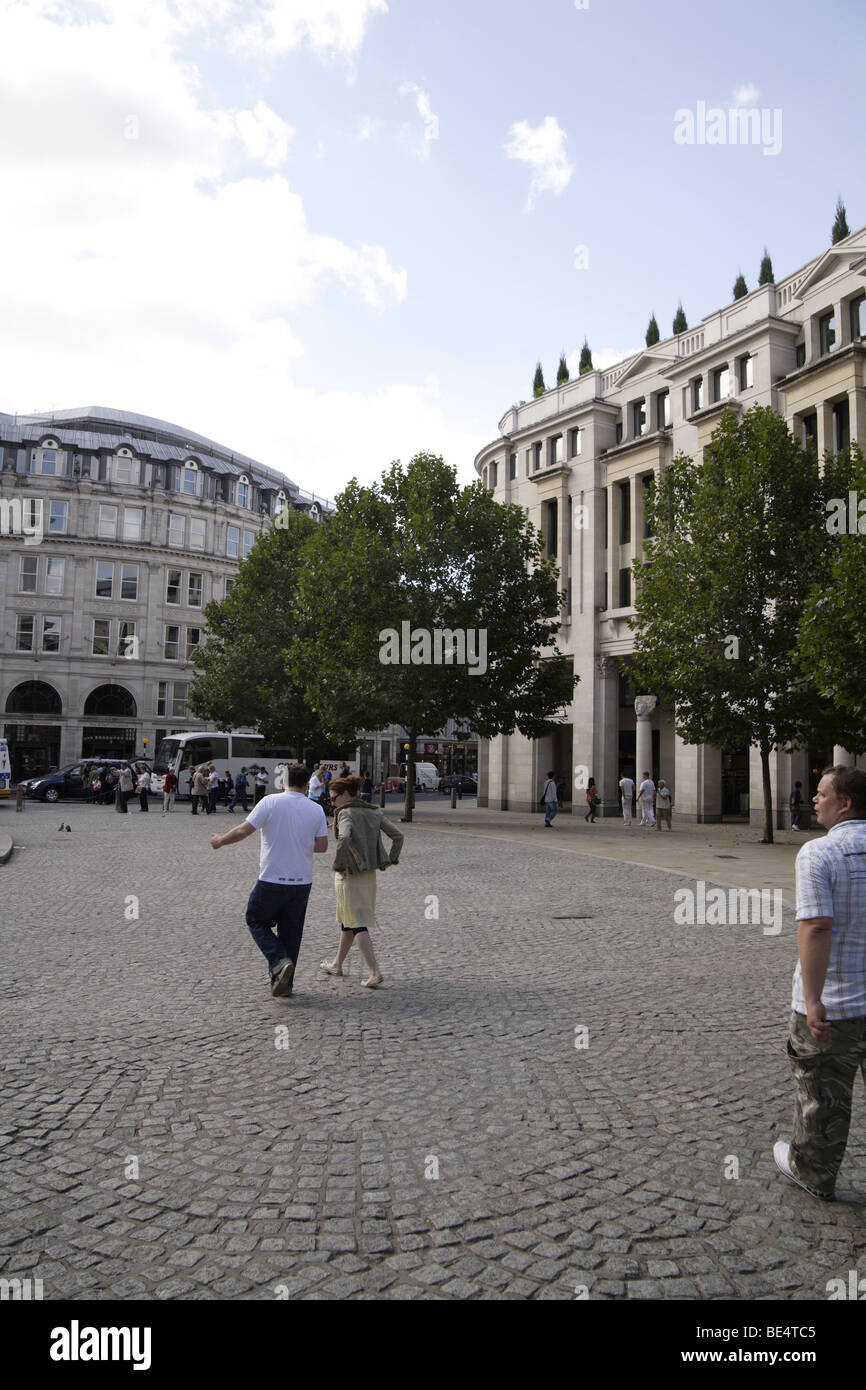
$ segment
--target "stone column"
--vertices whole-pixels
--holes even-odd
[[[848,394],[849,404],[849,429],[851,444],[858,443],[862,449],[866,449],[866,391],[861,386],[850,390]]]
[[[640,786],[645,770],[652,774],[652,726],[651,715],[657,704],[657,696],[637,696],[634,702],[636,718],[636,763],[635,774],[636,784]]]
[[[823,461],[825,452],[834,452],[833,422],[833,408],[831,403],[821,401],[817,406],[817,451],[819,460]]]
[[[833,766],[855,767],[856,763],[855,756],[839,745],[835,745],[833,749]]]
[[[596,706],[599,716],[595,723],[594,734],[594,766],[590,772],[595,776],[602,802],[602,815],[618,815],[619,747],[619,668],[616,658],[602,654],[596,660],[596,667],[598,696]]]

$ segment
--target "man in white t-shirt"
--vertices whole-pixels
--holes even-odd
[[[631,826],[632,822],[632,802],[635,784],[633,779],[627,776],[623,776],[618,783],[621,793],[623,818],[625,825]]]
[[[266,768],[262,766],[258,771],[255,778],[255,791],[254,804],[257,804],[265,796],[267,792],[269,776]]]
[[[319,775],[321,766],[317,765],[309,781],[308,795],[309,799],[315,802],[319,802],[322,796],[325,784],[323,780]]]
[[[305,796],[310,774],[303,765],[288,768],[287,785],[285,792],[264,797],[256,804],[244,822],[223,835],[214,834],[210,837],[213,850],[238,842],[260,830],[262,835],[259,878],[248,900],[246,919],[251,935],[268,961],[271,994],[276,997],[290,995],[302,937],[307,904],[312,884],[314,853],[325,853],[328,848],[327,824],[323,810]]]
[[[654,802],[655,798],[655,784],[647,770],[638,791],[641,814],[641,825],[655,826]]]

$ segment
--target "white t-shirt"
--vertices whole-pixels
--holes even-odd
[[[260,786],[266,786],[268,781],[268,774],[266,769],[262,769],[256,776],[256,784]]]
[[[652,801],[655,793],[655,783],[650,779],[646,779],[641,784],[639,790],[639,797],[645,801]]]
[[[631,778],[623,777],[618,784],[624,800],[631,801],[634,791],[634,782]]]
[[[319,779],[316,773],[313,773],[309,783],[308,796],[310,800],[318,801],[324,785],[323,781]]]
[[[259,880],[282,884],[307,884],[312,882],[314,844],[316,837],[328,837],[327,823],[323,809],[299,792],[288,791],[264,796],[247,816],[247,822],[261,832]]]

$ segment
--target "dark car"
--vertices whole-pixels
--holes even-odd
[[[438,791],[445,793],[450,793],[452,787],[456,786],[459,793],[467,793],[471,795],[477,795],[477,784],[471,776],[460,774],[452,774],[440,780]]]
[[[145,769],[152,771],[152,764],[146,759],[125,760],[109,758],[105,759],[85,759],[58,771],[48,773],[22,782],[26,796],[49,802],[56,802],[62,799],[82,798],[85,794],[87,781],[94,767],[118,768],[127,760],[135,778]]]

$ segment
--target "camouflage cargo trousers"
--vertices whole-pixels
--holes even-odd
[[[819,1044],[808,1029],[805,1015],[792,1012],[787,1050],[796,1084],[796,1095],[790,1157],[792,1169],[803,1183],[820,1195],[832,1196],[846,1146],[851,1116],[853,1087],[858,1066],[866,1083],[866,1017],[832,1021],[830,1041]]]

